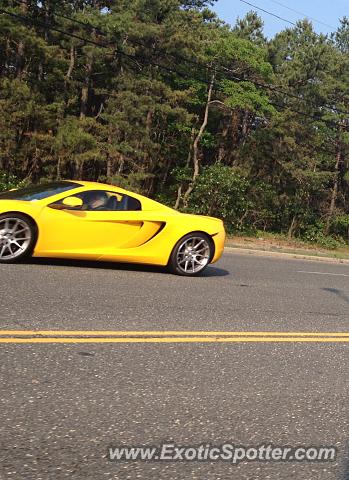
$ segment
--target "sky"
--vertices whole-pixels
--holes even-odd
[[[245,0],[252,4],[290,21],[294,22],[305,17],[312,18],[313,24],[316,31],[326,33],[336,30],[339,23],[338,19],[344,16],[349,17],[349,0]],[[275,35],[279,31],[292,26],[286,22],[265,13],[244,3],[240,0],[218,0],[212,8],[218,15],[222,19],[228,23],[235,24],[236,18],[244,16],[248,11],[253,10],[257,11],[264,21],[265,27],[265,33],[269,38]],[[301,13],[296,13],[295,10]]]

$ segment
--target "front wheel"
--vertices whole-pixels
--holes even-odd
[[[18,214],[4,214],[0,216],[0,263],[12,263],[31,254],[35,243],[35,225],[26,216]]]
[[[173,273],[184,276],[193,276],[202,272],[210,262],[214,254],[214,248],[213,243],[209,236],[199,232],[194,232],[185,236],[177,243],[172,252],[169,263],[169,268]]]

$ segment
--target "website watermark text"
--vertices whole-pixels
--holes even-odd
[[[115,446],[109,447],[107,455],[108,460],[116,462],[123,461],[166,461],[170,462],[181,461],[207,461],[211,462],[224,461],[234,464],[257,461],[262,462],[326,462],[335,461],[337,454],[337,449],[333,446],[279,446],[271,444],[264,444],[253,446],[236,445],[232,443],[227,443],[217,446],[206,443],[201,444],[197,446],[180,446],[170,442],[157,446]]]

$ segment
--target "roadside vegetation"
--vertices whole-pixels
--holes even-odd
[[[211,2],[203,0],[75,0],[0,0],[0,191],[27,183],[66,178],[105,181],[144,193],[179,209],[223,218],[229,232],[258,236],[268,232],[334,249],[347,245],[349,238],[349,19],[343,18],[333,35],[326,36],[315,33],[311,23],[305,20],[269,39],[264,37],[262,20],[253,11],[230,27],[223,23],[210,9]]]

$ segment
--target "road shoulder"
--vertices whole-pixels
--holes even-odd
[[[239,246],[229,243],[225,246],[225,251],[231,253],[235,253],[245,255],[252,255],[264,257],[270,257],[288,259],[297,259],[321,262],[327,263],[342,264],[349,264],[349,258],[342,258],[334,255],[332,256],[328,256],[322,253],[318,253],[304,254],[300,252],[276,251]]]

